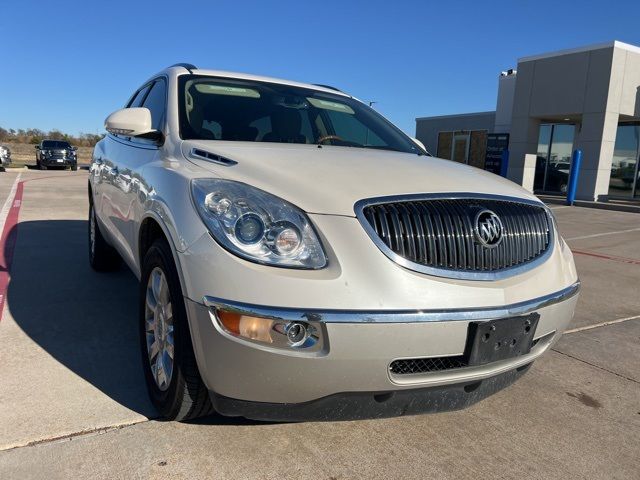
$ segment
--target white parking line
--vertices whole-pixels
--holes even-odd
[[[21,177],[22,173],[18,173],[15,179],[9,194],[7,197],[2,209],[0,212],[0,233],[4,231],[4,227],[8,214],[13,202],[16,193],[17,187]]]
[[[640,228],[632,228],[634,229],[630,229],[617,231],[606,232],[594,234],[580,236],[568,238],[565,238],[565,241],[578,240],[592,238],[617,234],[633,232],[638,231],[640,231]]]
[[[640,319],[640,315],[634,315],[636,316],[627,317],[614,320],[610,321],[602,322],[597,324],[580,327],[564,331],[564,334],[569,334],[597,328],[610,325],[621,323],[632,320]]]

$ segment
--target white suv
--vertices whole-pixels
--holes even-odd
[[[334,88],[197,68],[182,63],[157,74],[136,91],[124,108],[106,119],[107,136],[95,146],[89,181],[89,217],[90,263],[97,271],[117,268],[121,257],[140,280],[140,326],[142,354],[150,396],[163,417],[186,420],[211,412],[274,420],[365,418],[464,408],[511,383],[557,340],[573,316],[579,285],[571,253],[557,232],[552,214],[541,202],[514,183],[474,168],[429,156],[421,146],[360,101]]]

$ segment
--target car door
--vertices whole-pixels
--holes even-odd
[[[126,260],[135,271],[137,244],[137,226],[140,222],[142,213],[142,207],[140,199],[141,172],[145,165],[155,160],[159,153],[159,144],[153,140],[138,138],[127,138],[118,145],[114,156],[117,160],[115,166],[115,173],[112,177],[113,184],[111,201],[112,205],[112,221],[126,256]],[[140,106],[150,109],[153,129],[163,132],[166,115],[166,79],[158,78],[151,84],[148,92]]]
[[[95,159],[94,182],[94,197],[96,213],[105,229],[110,241],[119,251],[126,261],[130,261],[131,249],[127,247],[123,237],[120,233],[119,223],[121,222],[120,210],[118,206],[119,184],[119,171],[118,166],[123,157],[131,156],[128,150],[128,145],[132,142],[129,137],[108,133],[103,143],[103,147]],[[154,82],[149,82],[135,92],[124,108],[141,107]]]

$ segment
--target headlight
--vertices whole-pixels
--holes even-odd
[[[218,179],[194,179],[192,183],[192,193],[195,205],[201,217],[214,238],[224,247],[236,255],[255,262],[290,268],[313,269],[323,268],[327,262],[323,248],[309,220],[303,211],[286,201],[256,188],[234,181]]]

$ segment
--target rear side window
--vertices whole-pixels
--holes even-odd
[[[153,85],[142,105],[150,110],[152,119],[152,128],[156,130],[161,130],[166,108],[166,88],[164,80],[157,80]]]

